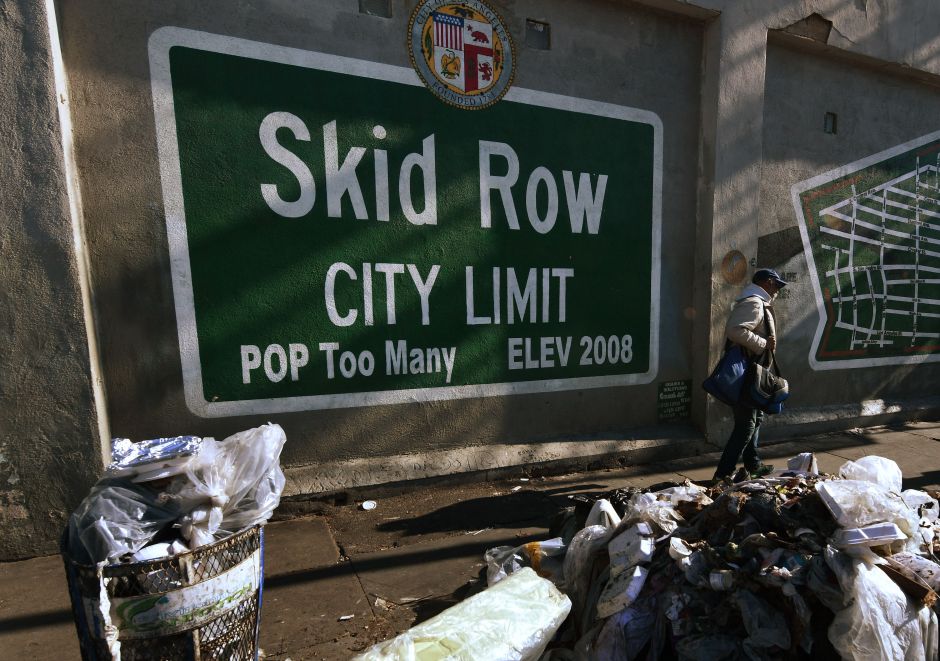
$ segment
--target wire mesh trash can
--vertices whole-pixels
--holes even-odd
[[[257,659],[263,584],[263,526],[254,526],[217,542],[176,556],[129,564],[104,565],[100,568],[76,563],[62,550],[68,585],[83,661],[239,660]]]

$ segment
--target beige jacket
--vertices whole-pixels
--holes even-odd
[[[755,357],[761,355],[766,347],[768,334],[764,321],[766,315],[771,336],[776,334],[774,317],[770,307],[771,297],[764,289],[755,284],[749,284],[737,298],[728,319],[726,326],[726,337],[733,342],[746,348],[750,354]]]

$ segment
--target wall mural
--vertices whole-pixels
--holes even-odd
[[[816,370],[888,365],[940,360],[940,132],[936,132],[794,185],[791,191],[819,312],[819,322],[811,349],[810,364]]]
[[[529,393],[651,383],[657,374],[662,153],[662,124],[655,114],[637,109],[516,88],[490,107],[472,113],[443,103],[424,87],[414,70],[175,28],[160,28],[150,39],[152,83],[184,384],[188,406],[200,416],[224,416]]]

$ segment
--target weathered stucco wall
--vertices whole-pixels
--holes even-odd
[[[4,156],[0,161],[0,353],[3,357],[0,381],[0,559],[54,551],[68,511],[82,498],[101,470],[100,435],[95,407],[80,278],[80,261],[76,251],[55,89],[54,58],[46,25],[45,2],[5,3],[0,13],[0,143]]]
[[[108,433],[137,439],[187,433],[219,437],[270,420],[283,425],[289,438],[283,455],[292,494],[596,454],[625,453],[638,460],[652,452],[678,454],[698,451],[702,435],[720,445],[730,424],[726,409],[705,398],[698,386],[719,355],[726,311],[755,263],[795,274],[789,296],[777,302],[784,334],[780,356],[795,391],[786,414],[771,422],[767,433],[781,435],[832,425],[852,426],[937,411],[938,402],[924,399],[939,376],[936,362],[816,371],[811,355],[819,314],[792,197],[795,184],[937,130],[940,4],[863,0],[778,0],[494,1],[516,43],[515,87],[630,108],[655,115],[662,126],[662,192],[656,371],[651,382],[634,385],[405,403],[202,418],[187,405],[184,383],[165,189],[148,42],[155,31],[167,26],[410,69],[405,36],[414,1],[392,0],[390,17],[366,15],[348,0],[249,3],[92,0],[60,3],[52,42],[44,2],[16,0],[0,11],[0,62],[4,70],[0,135],[5,146],[0,194],[5,221],[0,231],[4,356],[0,421],[0,559],[51,551],[65,517],[99,473]],[[664,382],[689,382],[692,418],[660,424],[659,387]],[[273,303],[232,316],[232,335],[291,314],[288,306]],[[550,50],[526,46],[527,18],[551,25]],[[202,173],[223,181],[233,168],[222,159]],[[824,113],[838,113],[838,134],[822,134]],[[467,250],[476,238],[468,233],[454,236],[453,251]],[[624,306],[601,289],[595,293],[599,306]],[[235,279],[243,265],[234,260],[218,268]],[[64,86],[57,95],[54,64],[60,63]],[[560,125],[544,142],[560,141],[568,127]],[[355,258],[368,252],[368,238],[360,239]],[[415,249],[412,233],[400,250]]]
[[[129,9],[119,1],[64,6],[63,50],[70,65],[78,161],[93,166],[81,168],[81,177],[103,350],[103,366],[109,385],[109,416],[115,434],[138,438],[186,432],[219,436],[259,423],[271,416],[201,419],[188,411],[183,397],[178,346],[148,68],[147,40],[156,26],[169,25],[398,65],[408,65],[404,42],[408,12],[397,2],[391,20],[359,14],[354,4],[322,2],[314,6],[275,6],[262,17],[250,11],[230,12],[206,2],[194,13],[160,1]],[[701,26],[682,17],[668,17],[639,8],[598,3],[583,17],[564,4],[516,4],[503,8],[510,27],[522,34],[526,17],[533,13],[555,26],[551,51],[527,50],[517,36],[518,67],[515,86],[645,109],[658,114],[664,125],[664,169],[669,172],[668,193],[663,200],[663,234],[670,246],[663,256],[663,310],[659,380],[689,378],[692,338],[690,281],[693,244],[675,239],[694,231],[694,195],[672,193],[694,190],[696,177],[700,36]],[[656,383],[649,386],[459,400],[408,406],[383,406],[278,415],[291,441],[283,454],[287,465],[482,445],[574,437],[657,425]],[[121,37],[104,41],[85,38],[95,28]],[[670,70],[670,85],[662,85],[662,66]],[[602,305],[619,306],[621,301],[598,298]]]

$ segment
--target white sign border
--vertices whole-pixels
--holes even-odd
[[[512,88],[499,103],[521,103],[648,124],[654,128],[650,334],[650,363],[647,372],[637,374],[456,386],[214,402],[204,398],[187,234],[169,57],[170,49],[176,46],[422,87],[423,83],[413,69],[303,50],[166,25],[154,31],[149,38],[149,54],[158,151],[165,211],[185,399],[191,411],[200,417],[223,417],[269,413],[279,413],[523,394],[648,384],[654,381],[658,372],[659,350],[663,127],[660,118],[650,111],[520,88]]]
[[[797,218],[817,308],[818,322],[808,358],[811,368],[816,371],[859,368],[932,362],[940,361],[940,354],[919,354],[906,357],[902,356],[892,357],[847,359],[843,360],[819,361],[816,357],[826,325],[827,315],[821,286],[805,218],[799,196],[804,192],[836,179],[841,178],[940,138],[940,130],[925,135],[797,183],[791,186],[791,199]]]

